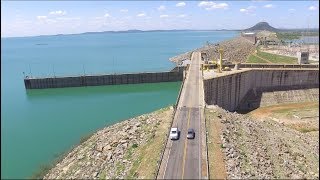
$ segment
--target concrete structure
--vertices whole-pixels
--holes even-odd
[[[309,52],[297,52],[298,62],[298,64],[308,64],[309,62]]]
[[[54,88],[75,87],[90,86],[113,85],[128,84],[147,83],[166,82],[183,81],[183,67],[178,71],[165,72],[149,73],[123,74],[115,75],[89,75],[85,76],[63,77],[59,77],[37,78],[24,78],[25,89],[37,89]]]
[[[240,34],[242,35],[241,36],[252,42],[254,44],[256,44],[257,40],[256,33],[252,32],[244,32]]]
[[[250,104],[244,104],[245,98],[248,94],[253,93],[257,90],[262,91],[287,90],[295,89],[312,88],[319,88],[319,69],[247,69],[227,73],[224,75],[218,75],[212,79],[208,79],[204,80],[205,102],[210,105],[214,104],[219,106],[227,110],[231,111],[235,111],[238,109],[248,108],[258,105]]]

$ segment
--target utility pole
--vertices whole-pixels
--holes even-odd
[[[83,71],[85,77],[85,68],[83,63]]]

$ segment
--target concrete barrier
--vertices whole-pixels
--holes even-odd
[[[250,90],[258,89],[262,91],[279,90],[299,89],[308,88],[319,88],[319,70],[285,69],[280,69],[276,70],[272,69],[255,69],[252,70],[236,73],[218,77],[211,79],[204,80],[205,102],[209,105],[217,105],[227,110],[232,111],[237,110]]]
[[[317,64],[284,64],[274,64],[252,63],[242,63],[237,65],[239,66],[237,67],[242,68],[319,68],[319,65]],[[234,68],[235,66],[235,64],[226,64],[228,65],[224,65],[224,67]]]
[[[25,89],[33,89],[56,88],[73,87],[92,86],[111,85],[130,84],[145,83],[168,82],[183,81],[183,70],[181,71],[160,72],[152,73],[140,73],[130,74],[108,75],[89,75],[85,76],[63,77],[59,77],[37,78],[24,78]]]

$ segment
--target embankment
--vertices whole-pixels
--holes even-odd
[[[166,134],[171,123],[173,114],[173,106],[164,108],[149,114],[139,116],[102,129],[97,132],[84,142],[75,148],[60,162],[45,175],[43,179],[129,179],[154,179],[156,175],[161,153],[167,138]]]
[[[253,104],[249,103],[245,103],[245,97],[249,95],[248,93],[256,93],[257,90],[262,92],[275,91],[281,91],[297,89],[314,88],[319,88],[319,70],[315,69],[314,70],[308,69],[253,69],[251,70],[244,70],[242,71],[219,76],[211,79],[204,80],[205,102],[209,105],[217,105],[229,111],[233,111],[241,109],[248,109],[260,106],[260,101],[257,101]]]

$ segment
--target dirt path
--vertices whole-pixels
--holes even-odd
[[[205,113],[206,113],[206,119],[208,135],[208,149],[209,169],[210,179],[226,179],[227,177],[225,165],[224,156],[221,150],[222,145],[220,136],[221,134],[222,125],[219,118],[217,118],[217,115],[213,110],[207,109]]]
[[[257,55],[258,54],[254,53],[252,55],[265,61],[269,63],[274,63],[270,61]]]

